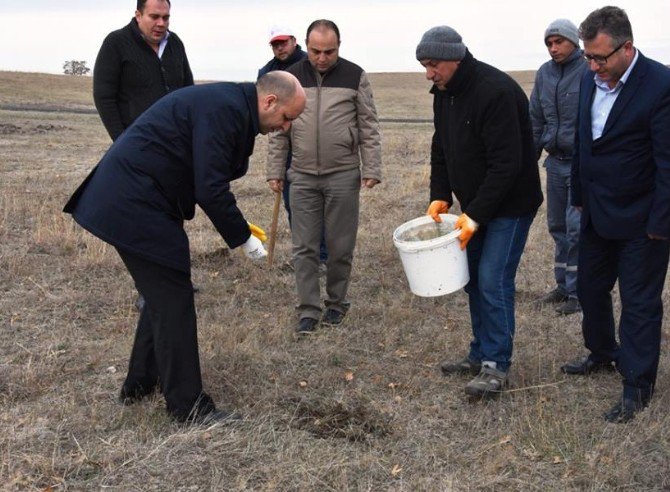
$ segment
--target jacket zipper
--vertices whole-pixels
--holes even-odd
[[[555,136],[554,141],[555,139],[554,147],[557,153],[559,152],[558,142],[558,138],[560,130],[560,120],[561,120],[560,116],[559,95],[559,86],[562,79],[564,75],[564,68],[565,70],[564,64],[561,64],[559,68],[560,68],[560,76],[556,85],[555,94],[556,119],[557,120]]]
[[[317,87],[317,99],[316,130],[316,161],[317,175],[320,175],[320,112],[321,98],[322,80],[322,76],[316,71]]]

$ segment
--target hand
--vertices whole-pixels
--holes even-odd
[[[247,221],[251,234],[256,237],[261,241],[263,242],[267,241],[267,236],[264,230],[257,226]]]
[[[439,214],[443,213],[444,214],[448,213],[449,207],[448,202],[441,200],[435,200],[430,203],[425,215],[430,215],[434,221],[439,223],[443,221],[442,220],[439,215]]]
[[[459,238],[461,244],[460,246],[463,251],[472,237],[479,227],[479,224],[473,220],[464,213],[462,213],[458,218],[455,223],[455,229],[462,229]]]
[[[371,189],[377,184],[381,181],[378,180],[373,178],[363,178],[361,182],[361,188],[366,188]]]
[[[242,249],[247,258],[254,260],[258,260],[262,259],[266,257],[268,253],[264,248],[261,240],[254,236],[255,235],[250,235],[248,240],[242,245]]]
[[[649,232],[648,236],[650,239],[655,240],[663,240],[667,241],[669,239],[666,237],[662,236],[650,233]]]
[[[283,180],[275,179],[269,179],[271,180],[267,180],[269,186],[273,192],[282,192],[283,190]]]

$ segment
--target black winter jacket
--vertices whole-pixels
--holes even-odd
[[[170,32],[166,47],[160,59],[143,38],[134,17],[128,25],[121,29],[112,32],[104,39],[95,63],[93,75],[93,97],[102,121],[112,140],[116,140],[125,129],[150,106],[167,93],[182,87],[193,85],[193,77],[182,41],[174,32]]]
[[[527,97],[519,85],[508,75],[493,67],[478,61],[468,52],[443,92],[433,86],[435,131],[432,142],[430,200],[445,200],[451,205],[453,201],[452,192],[459,201],[463,212],[483,226],[496,217],[515,217],[535,212],[543,201],[530,124]]]

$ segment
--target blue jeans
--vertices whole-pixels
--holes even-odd
[[[472,361],[486,361],[495,362],[498,370],[507,371],[511,363],[515,325],[514,305],[515,289],[515,277],[519,263],[535,213],[519,217],[503,217],[495,218],[476,232],[467,246],[467,255],[470,279],[464,290],[468,293],[473,335],[469,357]]]
[[[548,230],[555,243],[554,268],[555,279],[559,290],[570,297],[577,298],[578,248],[581,212],[570,204],[571,181],[571,162],[548,156],[545,162],[547,173],[547,216]]]

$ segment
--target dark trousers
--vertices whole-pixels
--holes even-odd
[[[124,387],[130,391],[155,387],[159,382],[170,414],[179,420],[184,420],[196,413],[207,413],[215,409],[212,399],[202,391],[202,386],[198,350],[196,316],[193,289],[190,274],[166,267],[121,250],[117,249],[139,292],[145,298],[146,303],[140,314]]]
[[[667,241],[651,240],[647,236],[626,240],[611,240],[603,238],[589,225],[580,235],[578,293],[583,311],[582,328],[586,347],[590,350],[594,359],[602,361],[613,360],[623,378],[623,397],[647,402],[652,396],[659,361],[663,308],[661,296],[668,264],[669,246]],[[619,324],[619,344],[616,340],[611,292],[618,278],[622,309]]]

